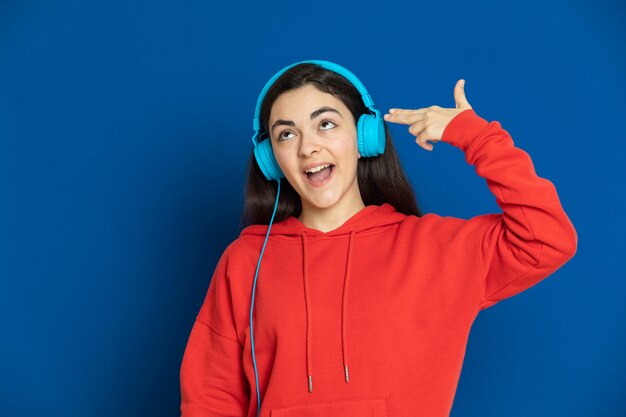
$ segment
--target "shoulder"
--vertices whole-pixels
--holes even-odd
[[[238,237],[226,246],[222,254],[222,258],[226,261],[230,262],[233,261],[238,262],[258,255],[260,248],[259,244],[263,245],[260,241],[262,236],[244,235]]]
[[[432,239],[443,239],[447,240],[479,235],[495,223],[499,221],[501,216],[500,214],[485,214],[479,215],[466,219],[450,216],[443,216],[436,213],[426,213],[420,217],[412,215],[407,216],[401,223],[401,227],[414,233],[418,233],[429,236]]]
[[[216,265],[211,281],[216,283],[215,285],[225,285],[232,288],[233,282],[237,283],[248,282],[247,279],[252,273],[253,276],[259,256],[259,249],[255,250],[255,246],[253,240],[253,236],[240,236],[229,243],[223,251]]]

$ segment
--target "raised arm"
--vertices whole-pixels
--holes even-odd
[[[454,95],[456,103],[456,109],[447,109],[436,106],[416,110],[392,109],[384,118],[388,121],[409,125],[409,132],[416,136],[416,142],[425,149],[432,150],[434,145],[426,142],[443,141],[461,149],[465,154],[466,161],[475,167],[477,174],[484,178],[502,212],[477,216],[465,222],[463,229],[480,248],[480,259],[484,291],[479,307],[483,309],[532,286],[558,269],[575,254],[578,240],[575,229],[562,207],[553,183],[537,175],[529,155],[521,149],[516,147],[510,135],[497,121],[489,122],[476,114],[465,97],[463,80],[459,80],[455,87]]]
[[[475,167],[477,174],[485,179],[489,188],[494,195],[502,213],[477,216],[468,221],[480,223],[477,245],[480,244],[485,287],[484,298],[481,304],[482,310],[505,298],[512,296],[532,286],[555,271],[575,255],[578,240],[576,230],[562,207],[554,183],[537,175],[530,157],[525,151],[515,146],[511,136],[497,121],[489,122],[483,119],[471,109],[461,113],[453,119],[444,132],[442,140],[460,148],[465,152],[466,161]]]

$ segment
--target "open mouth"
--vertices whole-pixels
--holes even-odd
[[[333,174],[335,165],[331,164],[326,167],[318,171],[312,173],[304,172],[304,174],[308,181],[309,182],[314,185],[321,185],[327,182]]]

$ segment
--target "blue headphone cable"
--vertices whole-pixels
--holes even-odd
[[[256,390],[258,402],[257,417],[259,416],[261,403],[259,389],[258,372],[256,362],[255,354],[254,335],[252,321],[252,317],[253,313],[255,292],[258,273],[266,244],[268,240],[272,224],[273,223],[279,199],[281,184],[281,180],[277,178],[278,185],[277,190],[277,194],[274,208],[260,256],[255,274],[252,292],[252,298],[250,312],[250,331],[251,339],[252,357],[254,366],[256,385]]]

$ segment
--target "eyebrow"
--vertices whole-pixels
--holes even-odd
[[[324,106],[314,111],[310,115],[310,120],[314,119],[320,115],[325,112],[334,112],[338,114],[342,119],[343,117],[339,111],[331,107],[327,106]],[[285,120],[279,119],[274,122],[271,128],[272,133],[275,128],[280,125],[295,126],[294,122],[289,120]]]

